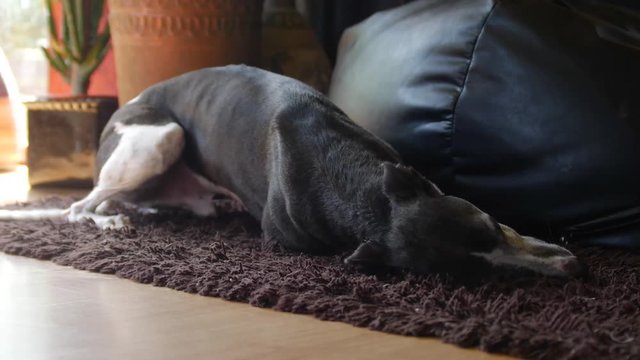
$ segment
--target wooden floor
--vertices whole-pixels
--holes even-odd
[[[397,336],[367,330],[340,323],[322,321],[306,316],[282,313],[229,302],[136,283],[113,276],[95,274],[36,260],[0,254],[0,359],[66,359],[306,359],[501,359],[478,351],[460,349],[436,340]],[[61,192],[82,194],[78,191],[48,190],[30,191],[26,183],[26,169],[0,175],[0,202],[23,201]]]

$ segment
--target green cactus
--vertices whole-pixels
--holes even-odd
[[[86,95],[92,74],[103,60],[109,49],[110,31],[108,23],[100,33],[99,26],[104,10],[104,0],[44,0],[47,8],[50,47],[42,49],[52,68],[59,72],[67,83],[71,85],[73,95]],[[53,15],[53,1],[58,1],[62,3],[61,36],[59,36],[58,26]]]

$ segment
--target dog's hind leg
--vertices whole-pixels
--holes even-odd
[[[30,220],[60,218],[65,218],[70,222],[91,220],[100,228],[120,228],[128,225],[128,220],[124,215],[116,213],[109,203],[122,202],[144,207],[168,206],[173,207],[180,207],[201,216],[217,215],[220,210],[229,211],[243,211],[247,209],[241,200],[231,191],[210,181],[192,170],[180,160],[185,144],[184,131],[176,122],[166,121],[152,125],[115,123],[103,136],[98,154],[100,169],[94,189],[84,198],[72,204],[69,209],[23,210],[0,210],[0,220]],[[216,195],[223,195],[226,199],[219,200]],[[154,209],[144,209],[148,212]]]
[[[106,215],[96,214],[96,208],[105,201],[119,198],[133,192],[151,179],[163,174],[178,160],[182,153],[184,146],[184,132],[178,124],[170,122],[160,125],[125,125],[118,122],[115,126],[115,131],[109,136],[120,136],[115,147],[100,170],[95,187],[85,198],[71,205],[67,218],[70,222],[74,222],[91,219],[101,228],[118,228],[127,225],[127,219],[122,215]]]
[[[247,209],[236,194],[227,189],[212,182],[190,169],[183,161],[179,161],[160,178],[152,192],[144,199],[138,200],[137,204],[147,208],[162,207],[178,207],[189,211],[199,216],[216,216],[221,211],[228,212],[243,211]],[[217,195],[222,195],[225,199],[218,199]]]

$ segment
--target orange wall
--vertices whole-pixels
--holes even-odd
[[[117,96],[117,90],[113,50],[110,49],[103,62],[92,76],[89,91],[89,95]],[[49,71],[49,94],[54,95],[70,95],[70,86],[66,84],[62,78],[57,72],[50,68]],[[56,3],[54,10],[54,14],[59,22],[61,12],[60,3]],[[108,8],[107,9],[103,22],[106,23]],[[105,2],[105,7],[107,6]]]

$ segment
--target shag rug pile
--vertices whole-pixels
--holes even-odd
[[[114,275],[136,281],[287,312],[309,314],[324,320],[339,321],[374,330],[405,335],[437,337],[449,343],[527,358],[544,359],[640,359],[640,252],[589,248],[573,249],[590,267],[592,277],[567,281],[533,276],[521,277],[498,274],[479,282],[466,285],[438,275],[421,276],[405,273],[382,275],[367,275],[345,267],[341,261],[347,254],[319,257],[287,252],[261,239],[258,225],[244,215],[229,215],[216,219],[202,219],[178,212],[143,215],[129,212],[134,229],[101,232],[91,224],[70,224],[48,221],[26,222],[0,222],[0,251],[50,261],[84,270]],[[38,203],[16,205],[11,208],[46,207],[66,207],[72,199],[52,198]]]

